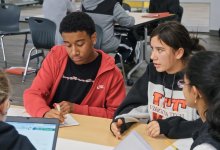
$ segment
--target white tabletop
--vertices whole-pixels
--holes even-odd
[[[139,25],[145,23],[155,20],[157,20],[172,16],[174,14],[169,14],[168,16],[160,17],[154,17],[156,18],[150,17],[142,17],[147,15],[150,13],[146,13],[134,12],[130,12],[129,15],[134,17],[135,19],[135,25]]]

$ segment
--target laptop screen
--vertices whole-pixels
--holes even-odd
[[[13,125],[19,133],[28,137],[28,138],[35,147],[36,149],[41,150],[54,150],[55,148],[57,137],[58,127],[59,123],[57,119],[36,118],[24,117],[13,117],[9,116],[6,120],[7,123]]]

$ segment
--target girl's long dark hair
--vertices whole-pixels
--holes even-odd
[[[191,85],[193,85],[197,87],[201,92],[207,106],[206,116],[206,120],[210,127],[210,131],[209,129],[210,134],[218,140],[220,141],[220,52],[208,51],[203,51],[205,52],[200,52],[196,54],[190,59],[186,68],[185,76],[189,79]]]

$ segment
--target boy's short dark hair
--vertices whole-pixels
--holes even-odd
[[[85,31],[90,37],[95,31],[95,26],[94,22],[91,17],[87,14],[83,12],[73,12],[65,16],[61,22],[59,31],[62,35],[63,32],[70,33],[70,32]]]

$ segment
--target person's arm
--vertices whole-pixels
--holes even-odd
[[[53,82],[55,79],[52,66],[55,60],[56,59],[52,59],[52,52],[50,52],[46,57],[42,64],[42,65],[35,78],[32,83],[31,87],[26,90],[25,91],[23,95],[24,102],[24,106],[27,111],[31,116],[36,117],[43,117],[45,113],[49,111],[50,109],[47,102],[46,103],[46,99],[48,99],[51,93],[50,94],[50,90],[53,84]]]
[[[114,8],[113,14],[115,22],[119,24],[121,26],[130,27],[134,25],[135,24],[135,20],[134,17],[128,15],[128,14],[122,7],[119,3],[116,3],[115,7]]]
[[[125,99],[116,111],[112,123],[114,127],[114,122],[116,122],[119,120],[117,119],[122,119],[123,122],[120,128],[120,132],[122,133],[129,128],[132,124],[136,122],[140,122],[140,120],[146,120],[143,122],[147,122],[149,119],[149,114],[145,112],[147,112],[148,96],[147,97],[148,85],[148,77],[149,67],[148,67],[144,74],[138,80],[133,86],[129,92]],[[111,125],[110,129],[112,127]]]
[[[111,81],[110,82],[110,88],[106,92],[105,107],[95,107],[87,105],[85,105],[73,104],[73,113],[83,114],[86,115],[97,116],[107,118],[113,118],[114,113],[115,111],[121,103],[124,98],[126,94],[126,92],[124,80],[119,70],[116,70],[111,73],[114,74],[114,75]]]
[[[184,138],[188,138],[192,137],[192,133],[199,129],[202,125],[203,123],[201,119],[200,118],[196,120],[192,121],[188,121],[182,118],[183,117],[174,116],[176,117],[172,117],[162,120],[157,120],[159,124],[160,128],[160,134],[164,134],[165,135],[169,138],[175,139]]]

